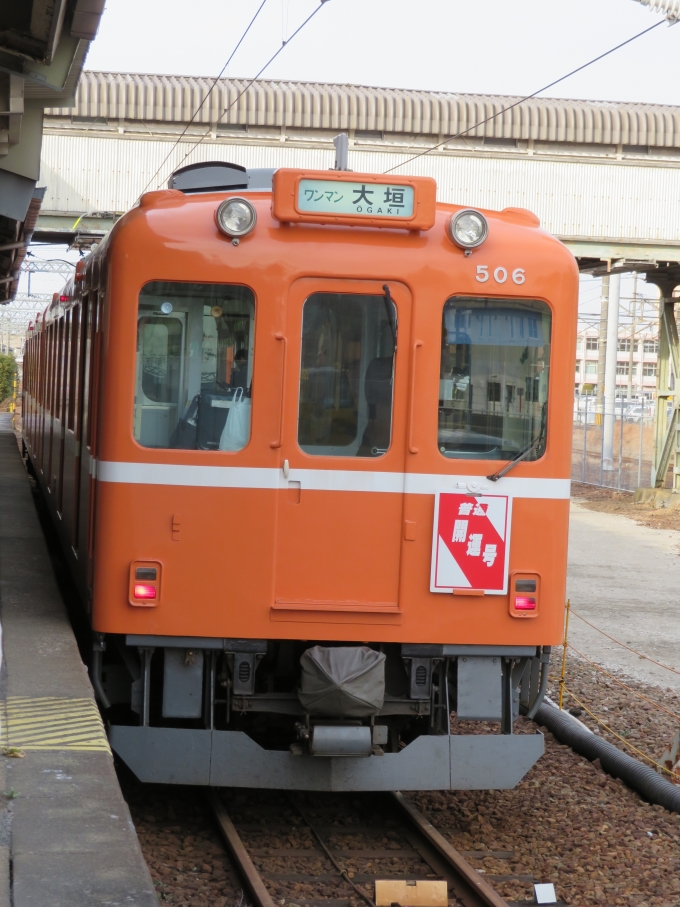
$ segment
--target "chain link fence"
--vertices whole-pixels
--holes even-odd
[[[616,399],[613,409],[607,408],[604,413],[598,411],[595,395],[582,395],[575,398],[572,443],[572,481],[632,492],[638,487],[650,487],[651,481],[655,403],[647,400],[630,401],[623,398]]]

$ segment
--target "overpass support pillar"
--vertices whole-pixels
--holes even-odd
[[[652,487],[664,487],[668,468],[672,465],[672,488],[674,493],[680,493],[680,344],[674,306],[679,300],[673,297],[676,280],[665,279],[660,275],[647,275],[647,281],[656,284],[660,289],[659,312],[659,345],[657,375],[657,393],[654,423],[654,444],[651,483]]]

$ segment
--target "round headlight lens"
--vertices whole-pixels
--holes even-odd
[[[221,203],[216,212],[216,222],[219,229],[228,236],[235,237],[243,237],[252,231],[256,223],[256,211],[250,202],[242,198],[230,198]]]
[[[465,249],[475,248],[484,242],[488,234],[488,224],[485,218],[480,212],[468,209],[459,212],[451,218],[449,229],[451,239],[458,246]]]

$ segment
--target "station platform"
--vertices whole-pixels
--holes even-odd
[[[0,414],[0,621],[2,632],[2,666],[0,681],[0,907],[115,907],[154,907],[159,901],[118,783],[111,754],[94,696],[56,581],[9,414]]]

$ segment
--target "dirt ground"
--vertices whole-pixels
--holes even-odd
[[[642,426],[638,423],[624,423],[622,453],[624,458],[634,458],[636,461],[642,449],[643,457],[651,457],[651,452],[653,448],[653,427],[650,421]],[[588,425],[585,439],[587,452],[600,454],[602,447],[602,427],[598,425]],[[573,429],[573,451],[582,452],[584,445],[584,430],[586,426],[574,422]],[[621,423],[618,419],[614,425],[613,446],[617,457],[621,442],[620,434]]]
[[[640,504],[634,502],[632,493],[613,490],[574,482],[571,489],[572,498],[588,509],[595,511],[607,513],[616,513],[630,518],[641,525],[656,529],[680,530],[680,507],[672,509],[664,508],[655,508],[649,504]]]

